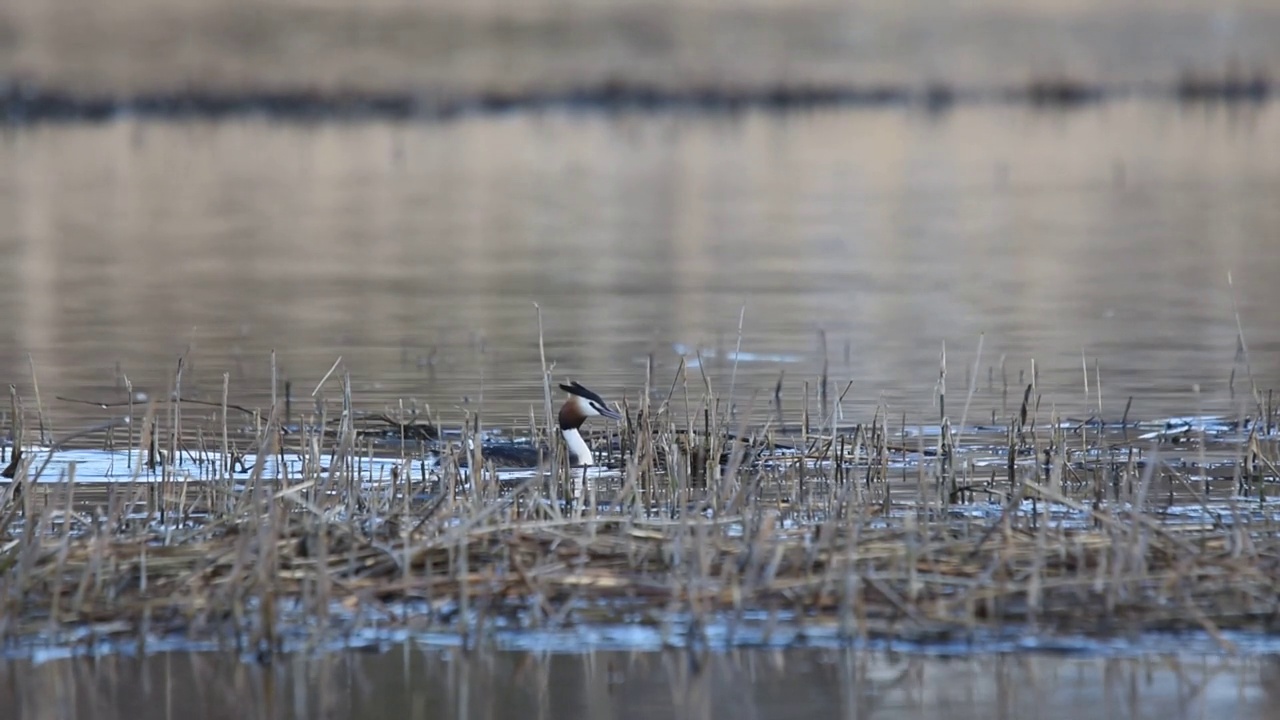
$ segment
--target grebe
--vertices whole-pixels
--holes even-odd
[[[560,388],[570,394],[570,398],[562,405],[558,415],[559,428],[570,453],[571,467],[589,467],[595,464],[591,450],[581,435],[579,429],[589,417],[600,416],[616,421],[621,420],[621,415],[607,405],[599,395],[575,381],[571,381],[569,385],[559,384]]]
[[[603,417],[617,421],[623,417],[608,405],[598,394],[574,381],[567,384],[559,384],[560,388],[570,394],[569,398],[559,409],[557,420],[561,435],[570,453],[570,467],[587,468],[595,465],[594,456],[579,430],[590,417]],[[537,467],[540,455],[546,456],[547,446],[526,442],[484,442],[481,447],[484,459],[502,469],[524,469]],[[470,453],[464,450],[458,458],[458,467],[467,467],[470,462]]]

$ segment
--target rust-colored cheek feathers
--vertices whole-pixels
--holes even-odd
[[[560,430],[576,429],[582,426],[588,417],[588,413],[581,407],[581,402],[579,398],[573,397],[567,402],[563,404],[559,412],[558,419]]]

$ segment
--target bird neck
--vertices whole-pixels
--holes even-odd
[[[593,457],[589,447],[581,435],[577,428],[565,428],[561,430],[562,435],[571,454],[571,464],[578,466],[589,466],[594,465]]]

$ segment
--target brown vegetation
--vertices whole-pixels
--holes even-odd
[[[713,623],[820,628],[849,637],[949,638],[1016,626],[1028,632],[1111,633],[1193,628],[1217,635],[1223,628],[1274,630],[1280,602],[1280,535],[1264,488],[1277,477],[1273,409],[1262,404],[1221,439],[1193,426],[1139,436],[1133,423],[1044,418],[1033,382],[1013,407],[991,411],[1000,428],[967,432],[946,415],[945,370],[938,390],[941,421],[936,436],[914,435],[880,414],[862,425],[838,428],[826,377],[792,401],[805,408],[798,429],[779,425],[780,404],[763,425],[749,426],[750,407],[735,419],[705,378],[683,367],[669,387],[646,389],[602,454],[617,471],[589,477],[567,467],[558,445],[539,472],[514,481],[488,464],[480,474],[460,469],[458,459],[478,418],[462,421],[460,442],[402,442],[381,448],[374,425],[414,440],[403,417],[357,413],[347,377],[331,412],[325,402],[299,427],[285,428],[282,398],[261,414],[222,402],[217,427],[193,427],[177,400],[128,410],[132,483],[77,483],[73,468],[59,483],[36,482],[49,456],[26,447],[0,504],[0,633],[11,640],[173,634],[222,640],[268,653],[294,638],[372,627],[432,628],[481,635],[496,623],[509,628],[624,621],[697,630]],[[375,477],[366,463],[374,454],[399,460],[389,477]],[[13,395],[15,447],[23,447],[24,403]],[[1202,457],[1197,463],[1163,459],[1172,444]],[[227,415],[253,417],[245,432]]]

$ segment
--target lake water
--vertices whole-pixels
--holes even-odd
[[[915,419],[936,420],[935,389],[945,342],[953,413],[964,395],[966,370],[978,360],[975,417],[999,409],[1002,372],[1018,393],[1035,360],[1041,393],[1064,414],[1087,415],[1096,405],[1100,377],[1104,415],[1117,419],[1133,395],[1131,417],[1240,412],[1248,389],[1245,363],[1236,361],[1237,305],[1255,382],[1262,391],[1279,385],[1280,221],[1280,109],[1274,104],[1229,109],[1120,101],[1066,113],[971,105],[940,116],[900,109],[740,114],[523,113],[440,123],[276,124],[268,121],[38,125],[0,135],[0,376],[35,408],[32,362],[48,421],[63,433],[119,412],[55,400],[54,396],[110,401],[125,382],[163,396],[187,346],[183,396],[220,400],[223,373],[229,373],[231,402],[263,407],[269,401],[271,350],[297,398],[307,397],[339,356],[352,379],[357,405],[374,410],[416,398],[455,423],[465,408],[483,407],[487,425],[523,424],[542,403],[536,301],[553,372],[634,404],[644,385],[646,356],[655,358],[654,386],[666,395],[684,352],[723,394],[733,378],[736,399],[744,405],[755,391],[761,421],[773,383],[784,373],[784,405],[794,417],[826,361],[850,422],[868,420],[878,404]],[[1085,400],[1082,359],[1090,368],[1090,396]],[[732,368],[741,313],[741,357]]]
[[[230,654],[164,653],[137,658],[129,655],[30,662],[0,660],[0,701],[14,720],[58,720],[92,716],[101,720],[279,720],[295,718],[679,718],[872,718],[880,720],[939,718],[986,720],[1086,717],[1175,720],[1212,717],[1273,718],[1278,663],[1273,657],[1229,659],[1187,655],[1100,658],[1006,655],[955,658],[837,650],[755,650],[710,655],[697,667],[684,652],[594,652],[577,655],[396,647],[384,653],[354,653],[287,657],[270,667],[243,663]]]

